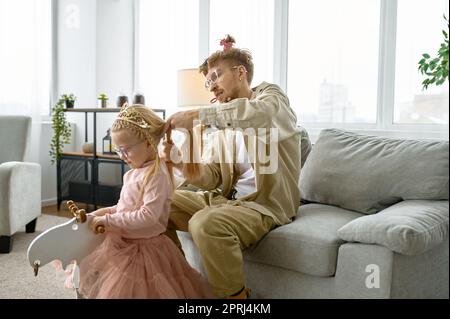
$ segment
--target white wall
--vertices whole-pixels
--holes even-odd
[[[95,101],[97,92],[96,83],[96,52],[97,48],[96,33],[96,14],[97,8],[96,1],[88,0],[62,0],[54,2],[57,6],[57,37],[56,41],[57,49],[56,53],[57,87],[58,95],[72,91],[78,98],[76,102],[78,106],[91,106]]]
[[[133,89],[133,46],[134,40],[133,1],[115,0],[65,0],[58,1],[57,74],[57,87],[58,95],[68,92],[73,92],[78,98],[75,104],[77,108],[97,107],[97,96],[101,93],[106,93],[110,98],[109,103],[115,106],[116,98],[122,91],[131,97]],[[80,148],[84,141],[84,115],[69,113],[70,120],[76,122],[77,130],[75,142]],[[100,147],[101,139],[115,116],[107,113],[98,117],[97,143]],[[79,28],[74,28],[67,22],[71,17],[71,5],[79,5]],[[88,134],[92,136],[91,129]]]
[[[110,98],[109,103],[115,105],[116,97],[122,92],[128,95],[130,99],[133,92],[133,70],[134,22],[133,18],[134,10],[133,0],[59,0],[54,2],[56,6],[56,55],[55,59],[56,75],[55,89],[57,97],[65,93],[74,93],[77,97],[75,108],[88,108],[97,107],[97,96],[101,93],[106,93]],[[44,205],[56,203],[56,165],[50,165],[50,158],[46,156],[46,152],[42,152],[40,161],[43,174],[43,186],[42,201]],[[85,139],[84,113],[66,113],[69,121],[74,123],[72,136],[73,144],[65,147],[66,151],[71,150],[80,151]],[[97,151],[101,151],[102,139],[115,117],[115,113],[97,114]],[[41,149],[48,150],[52,134],[50,123],[42,123],[42,130]],[[109,171],[99,170],[103,181],[115,180],[120,171],[109,166]],[[92,130],[93,126],[91,113],[88,119],[88,141],[92,142]]]
[[[133,53],[134,39],[133,1],[127,0],[97,0],[97,28],[96,32],[97,38],[96,63],[96,85],[98,93],[107,93],[111,100],[110,103],[116,103],[116,98],[120,92],[124,92],[130,99],[133,92],[133,87],[134,67],[133,63],[134,57]]]
[[[39,161],[41,165],[42,173],[42,179],[41,186],[42,192],[41,197],[43,206],[51,205],[56,203],[56,189],[57,185],[56,168],[56,164],[51,165],[51,159],[49,153],[49,147],[53,134],[53,130],[51,126],[51,122],[43,122],[41,128],[41,150],[39,154]],[[73,143],[64,146],[66,151],[73,151],[75,147]],[[74,124],[70,125],[73,132],[75,129],[75,125]]]

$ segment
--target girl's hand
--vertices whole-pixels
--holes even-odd
[[[92,220],[90,224],[90,227],[92,231],[96,234],[98,233],[99,228],[97,227],[102,226],[104,230],[104,227],[105,229],[104,222],[105,217],[101,216],[102,217],[95,216]]]
[[[99,217],[103,216],[110,213],[110,209],[106,207],[105,208],[101,208],[91,213],[93,215]]]

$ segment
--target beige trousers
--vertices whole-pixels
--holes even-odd
[[[170,237],[181,250],[182,248],[175,230],[190,232],[199,250],[209,282],[217,297],[221,298],[238,292],[244,285],[243,259],[242,250],[250,247],[256,243],[268,232],[276,226],[273,218],[262,214],[255,210],[240,205],[239,201],[229,200],[222,196],[206,192],[195,192],[183,190],[176,190],[173,196],[169,222],[166,235]]]

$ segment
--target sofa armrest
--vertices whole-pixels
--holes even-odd
[[[34,219],[41,215],[41,167],[38,163],[20,162],[7,162],[0,164],[0,232],[4,235],[11,235],[19,230],[25,225]]]
[[[378,244],[386,247],[398,253],[409,255],[415,255],[420,254],[436,246],[442,242],[448,237],[449,223],[449,201],[427,200],[406,200],[389,207],[376,214],[360,217],[346,224],[338,230],[338,236],[342,239],[349,242],[358,242],[370,244]]]

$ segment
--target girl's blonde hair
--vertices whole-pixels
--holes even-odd
[[[160,164],[160,160],[157,147],[164,134],[165,121],[162,119],[150,108],[140,104],[129,105],[125,105],[114,122],[111,128],[111,132],[117,132],[123,130],[127,130],[142,140],[148,143],[153,149],[156,155],[155,161],[154,165],[151,165],[145,174],[143,180],[143,184],[144,186],[149,183],[159,168]],[[173,187],[173,178],[170,171],[172,185]],[[142,187],[142,192],[143,194],[144,187]]]

